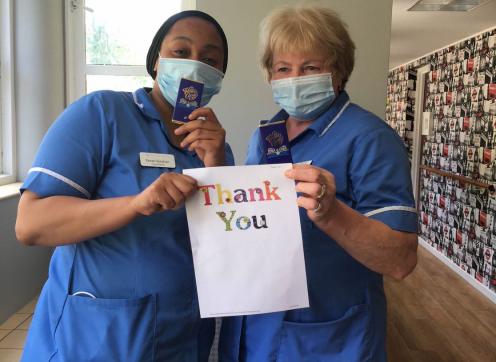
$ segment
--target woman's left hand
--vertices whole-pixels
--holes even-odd
[[[295,164],[291,170],[286,171],[285,176],[296,181],[296,191],[301,194],[297,200],[298,206],[305,208],[310,219],[317,224],[327,220],[331,217],[336,206],[336,188],[334,176],[326,170],[321,168],[309,165],[301,165]]]
[[[226,133],[219,122],[215,114],[211,108],[198,108],[191,113],[189,117],[190,121],[175,130],[176,135],[188,134],[181,143],[181,147],[186,148],[190,151],[195,151],[206,167],[217,166],[221,166],[225,164],[225,137]]]

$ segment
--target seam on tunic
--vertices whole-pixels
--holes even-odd
[[[390,207],[385,207],[378,209],[374,210],[364,214],[364,216],[368,217],[381,213],[391,211],[402,211],[411,212],[417,214],[417,210],[415,208],[403,206],[388,206]]]
[[[348,100],[343,106],[341,109],[335,116],[331,121],[321,133],[318,137],[322,137],[329,129],[339,118],[342,114],[348,107],[350,104],[350,100]]]
[[[30,169],[29,168],[28,174],[34,172],[38,172],[46,174],[51,176],[65,183],[80,192],[84,195],[89,199],[91,198],[91,194],[84,188],[75,182],[66,177],[51,170],[45,168],[39,167],[34,167]]]

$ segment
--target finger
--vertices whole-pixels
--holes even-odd
[[[175,130],[174,133],[178,135],[192,132],[197,129],[215,130],[222,129],[219,123],[212,122],[208,122],[208,120],[193,120],[184,124]]]
[[[325,182],[328,189],[329,190],[333,192],[335,192],[336,187],[336,183],[334,174],[330,173],[331,172],[327,172],[323,175],[326,181],[327,182]]]
[[[163,185],[163,193],[169,196],[172,200],[173,204],[171,208],[175,208],[180,205],[184,201],[185,197],[181,191],[177,188],[172,180],[168,180],[170,181]]]
[[[315,200],[315,199],[303,196],[301,196],[297,198],[297,202],[298,206],[310,211],[315,210],[319,205],[319,201]]]
[[[176,175],[186,182],[187,182],[194,186],[195,188],[197,185],[197,180],[189,175],[183,174],[174,174]]]
[[[309,197],[317,199],[318,197],[322,192],[322,184],[317,183],[299,182],[296,186],[296,191],[300,193],[302,193],[308,196]]]
[[[197,186],[196,181],[194,185],[185,179],[177,177],[172,180],[173,183],[176,188],[182,193],[184,198],[187,198],[197,190]]]
[[[313,182],[320,183],[324,180],[321,174],[323,171],[328,172],[326,171],[310,165],[304,165],[308,167],[299,167],[288,170],[285,172],[285,176],[296,181],[305,182]]]
[[[177,177],[183,178],[189,182],[194,185],[196,185],[197,181],[197,180],[190,176],[185,174],[173,172],[163,172],[159,177],[159,179],[162,179],[162,181],[156,181],[159,182],[164,183],[168,180],[170,180]]]
[[[186,147],[196,141],[201,140],[205,140],[216,141],[220,144],[224,139],[224,135],[223,133],[218,131],[219,130],[214,131],[202,129],[197,129],[189,134],[185,138],[181,143],[181,147]]]
[[[177,135],[189,133],[197,129],[202,128],[202,124],[205,121],[201,120],[196,120],[194,121],[190,121],[185,123],[181,126],[173,131]]]
[[[196,180],[190,176],[176,173],[164,173],[155,181],[155,189],[151,192],[158,194],[169,193],[169,189],[170,187],[173,193],[175,188],[180,195],[182,193],[176,185],[178,179],[182,181],[178,181],[185,185],[184,188],[196,188],[197,184]],[[178,199],[172,194],[168,195],[174,200]]]
[[[162,189],[161,191],[157,192],[155,192],[152,196],[153,202],[158,205],[160,205],[161,209],[164,210],[172,209],[174,208],[176,204],[175,202],[169,194]]]
[[[325,184],[328,186],[335,185],[335,179],[333,174],[325,169],[314,166],[308,165],[294,165],[293,164],[294,168],[285,172],[286,177],[293,179],[300,182],[313,182],[321,184]]]
[[[207,107],[201,107],[203,108],[198,108],[193,111],[188,117],[190,120],[194,120],[200,117],[203,117],[210,122],[219,123],[215,114],[211,108]]]
[[[314,167],[316,167],[308,164],[303,164],[299,163],[301,164],[293,164],[293,169],[308,169]]]
[[[212,140],[197,140],[195,141],[189,145],[188,149],[191,153],[192,152],[194,151],[198,153],[198,150],[205,150],[203,151],[211,150],[215,148],[217,143]]]
[[[200,137],[203,130],[201,129],[195,129],[189,133],[188,134],[182,141],[180,144],[180,147],[185,148],[193,141],[199,138]]]

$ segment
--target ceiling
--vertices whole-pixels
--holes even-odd
[[[393,0],[391,36],[390,55],[390,69],[409,62],[427,54],[487,29],[496,27],[496,0],[488,2],[469,12],[410,12],[406,11],[418,0]]]

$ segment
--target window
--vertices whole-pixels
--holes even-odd
[[[16,175],[15,160],[15,138],[14,115],[14,99],[13,44],[13,33],[12,29],[13,19],[13,0],[0,0],[0,185],[15,182]]]
[[[140,87],[152,85],[152,81],[147,72],[145,66],[148,48],[156,32],[160,26],[169,16],[182,10],[194,8],[196,1],[174,0],[66,0],[66,55],[68,71],[67,92],[68,102],[72,102],[83,95],[96,90],[105,89],[132,91]]]

